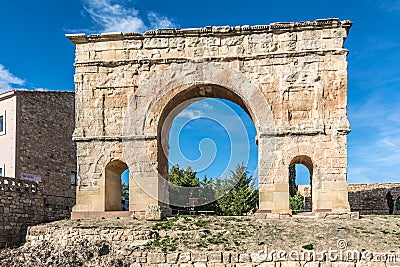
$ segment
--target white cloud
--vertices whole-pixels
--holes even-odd
[[[207,111],[211,111],[213,108],[213,107],[209,102],[211,101],[206,102],[208,101],[197,101],[199,102],[195,102],[193,105],[197,104],[197,105],[199,108]]]
[[[146,15],[150,25],[146,25],[138,10],[134,8],[123,5],[128,1],[121,1],[109,0],[83,0],[86,4],[85,9],[93,21],[99,28],[98,30],[102,32],[143,32],[150,28],[154,29],[159,28],[170,28],[175,27],[173,22],[168,18],[160,15],[154,12],[150,12]]]
[[[213,110],[212,101],[216,101],[218,100],[208,99],[202,99],[204,100],[197,101],[193,103],[190,105],[180,113],[178,114],[177,118],[193,120],[191,119],[197,119],[203,117],[203,119],[207,115],[210,115],[210,114]],[[214,115],[215,118],[215,114],[211,114],[212,117]]]
[[[2,65],[0,63],[0,93],[7,91],[12,89],[14,87],[11,85],[22,85],[26,82],[25,81],[15,76],[10,72]]]
[[[400,168],[400,131],[399,127],[400,123],[400,94],[394,89],[387,90],[381,89],[375,93],[370,95],[364,103],[360,105],[354,105],[349,108],[349,115],[353,130],[349,137],[349,182],[369,181],[382,182],[398,181]]]
[[[380,7],[385,10],[389,12],[400,12],[400,0],[395,0],[397,1],[385,1],[381,2],[381,3]]]
[[[189,119],[190,120],[200,118],[206,115],[205,114],[202,110],[189,109],[185,109],[176,117],[179,118]]]
[[[164,16],[162,16],[154,12],[149,12],[148,17],[150,24],[151,28],[153,29],[168,28],[172,28],[176,27],[172,21],[168,18]]]

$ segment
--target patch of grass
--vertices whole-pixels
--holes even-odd
[[[182,225],[176,225],[176,229],[180,231],[187,231],[191,229],[186,226]]]
[[[215,244],[220,244],[224,243],[223,240],[222,240],[219,238],[214,236],[207,239],[207,241],[211,244],[217,245]]]
[[[200,248],[206,248],[208,247],[207,243],[205,239],[201,239],[197,241],[197,247]]]
[[[371,231],[365,230],[360,231],[365,234],[373,234],[373,232]]]
[[[383,230],[379,230],[384,234],[386,234],[384,235],[391,233],[389,231],[382,229]]]
[[[209,225],[210,222],[205,220],[201,220],[201,219],[197,221],[194,223],[195,226],[203,228]]]
[[[309,244],[302,246],[303,249],[308,250],[313,250],[314,248],[313,244],[309,243],[311,244]]]
[[[211,244],[219,244],[226,243],[228,242],[227,238],[223,237],[223,233],[221,232],[218,233],[208,238],[207,237],[207,241]]]
[[[176,217],[163,221],[155,223],[152,228],[154,230],[165,230],[172,229],[172,228],[176,222],[179,218],[177,217]]]
[[[228,221],[242,222],[243,220],[243,219],[235,217],[226,217],[225,220]]]
[[[177,242],[179,239],[180,238],[175,238],[171,239],[169,238],[171,237],[167,236],[163,238],[156,238],[153,243],[154,246],[159,247],[160,247],[163,252],[165,253],[169,251],[175,251],[177,248]]]

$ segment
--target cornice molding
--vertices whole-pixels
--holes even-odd
[[[100,42],[111,41],[128,40],[132,39],[140,40],[157,37],[158,38],[184,37],[223,36],[228,36],[247,35],[255,33],[275,33],[292,32],[308,30],[328,29],[339,28],[345,28],[348,32],[352,25],[352,21],[346,20],[340,21],[336,18],[328,18],[326,19],[318,19],[314,21],[296,22],[278,22],[267,25],[257,25],[251,26],[247,25],[241,26],[208,26],[201,28],[193,28],[181,29],[177,28],[152,30],[147,31],[143,34],[137,33],[131,33],[113,32],[87,35],[83,33],[75,34],[66,34],[66,36],[72,43],[77,44],[93,43]]]

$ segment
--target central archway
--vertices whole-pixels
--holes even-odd
[[[158,149],[158,169],[159,173],[162,177],[166,177],[168,170],[168,152],[169,146],[168,142],[170,129],[176,116],[191,104],[202,99],[209,98],[226,99],[240,106],[250,117],[255,125],[254,115],[249,110],[240,96],[226,88],[218,85],[208,84],[198,85],[192,86],[180,92],[173,96],[164,108],[159,120],[157,133]]]
[[[158,151],[158,172],[160,176],[167,180],[169,164],[168,158],[169,152],[169,140],[171,127],[177,115],[179,114],[194,102],[206,99],[224,99],[239,106],[248,116],[254,125],[255,125],[252,113],[240,96],[229,89],[219,85],[209,84],[201,84],[192,86],[174,95],[165,106],[163,111],[160,116],[157,133]],[[169,204],[175,207],[183,207],[189,205],[189,202],[182,202],[184,197],[169,199]],[[243,162],[246,167],[250,157],[250,142],[257,142],[254,137],[253,140],[247,140],[248,143],[247,150],[242,152],[245,156],[247,153],[247,159]],[[197,195],[194,191],[199,189],[193,188],[181,188],[186,196]],[[241,123],[241,125],[237,125],[237,130],[241,129],[246,132],[247,137],[247,130],[240,118],[235,120],[236,123]],[[230,161],[234,161],[231,156],[228,160],[229,162],[227,167],[231,170],[235,168]],[[221,122],[209,117],[205,113],[203,117],[214,121],[224,127]],[[231,142],[231,148],[235,150],[236,156],[238,152]],[[173,203],[175,199],[180,199],[179,203]],[[199,202],[199,205],[209,204],[207,203]],[[209,199],[210,203],[216,199]],[[257,173],[255,176],[258,177]]]

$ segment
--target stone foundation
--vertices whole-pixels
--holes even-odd
[[[395,252],[387,253],[375,253],[368,255],[357,254],[359,258],[352,258],[346,254],[343,258],[331,258],[327,255],[323,256],[317,250],[315,255],[311,256],[310,252],[300,251],[299,255],[291,254],[282,255],[279,251],[265,250],[243,252],[223,251],[184,251],[163,253],[146,249],[147,244],[160,236],[158,231],[144,229],[136,229],[92,227],[56,227],[49,225],[48,228],[42,227],[29,227],[25,245],[17,250],[13,251],[0,251],[0,265],[5,266],[18,266],[22,267],[39,266],[90,266],[94,267],[107,266],[153,267],[160,266],[171,267],[175,266],[190,267],[243,267],[247,266],[278,267],[359,267],[363,266],[374,267],[398,266],[400,259],[400,254]]]

